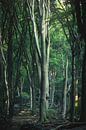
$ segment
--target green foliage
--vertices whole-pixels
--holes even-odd
[[[20,77],[22,78],[26,78],[27,75],[26,70],[24,66],[21,66],[20,69]]]
[[[60,24],[58,22],[58,21],[54,24],[57,26],[52,26],[51,24],[50,36],[51,34],[51,41],[50,56],[50,71],[53,70],[56,72],[57,76],[57,83],[60,79],[62,83],[62,79],[64,78],[62,74],[64,70],[63,66],[64,68],[65,66],[67,57],[69,57],[70,53],[70,47],[69,43],[68,43],[64,33],[62,29]]]
[[[26,92],[22,92],[21,94],[22,98],[28,99],[29,98],[29,94]]]
[[[48,109],[47,114],[47,119],[52,120],[52,119],[56,119],[57,117],[57,111],[54,109]]]

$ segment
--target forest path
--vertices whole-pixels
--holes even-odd
[[[45,123],[41,124],[38,122],[38,119],[36,115],[32,116],[31,112],[29,111],[21,111],[21,112],[13,117],[11,125],[9,129],[6,130],[86,130],[86,123],[80,123],[82,124],[78,123],[73,123],[66,121],[63,120],[59,118],[58,120],[53,120],[52,118],[52,121],[49,121]]]
[[[38,119],[35,114],[33,117],[30,111],[22,111],[16,115],[13,116],[11,128],[10,130],[20,130],[20,128],[22,125],[35,123],[39,120]]]
[[[31,128],[31,124],[33,128],[28,129],[30,128],[27,129],[30,130],[35,130],[37,127],[37,130],[39,129],[42,130],[43,129],[44,130],[48,129],[46,130],[53,130],[51,129],[55,130],[53,129],[55,128],[63,122],[61,118],[61,115],[58,115],[58,119],[52,119],[49,121],[47,121],[44,123],[43,124],[39,123],[38,118],[39,120],[38,115],[34,115],[33,117],[31,111],[21,111],[21,112],[13,116],[12,122],[10,130],[20,130],[21,126],[25,125],[23,126],[27,125],[26,126],[28,125],[28,128],[30,126]]]

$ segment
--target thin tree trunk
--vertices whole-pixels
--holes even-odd
[[[50,106],[53,107],[54,103],[54,97],[55,89],[55,85],[51,85],[53,86],[50,86],[50,99],[51,103],[50,101]]]
[[[4,65],[4,81],[6,89],[6,94],[7,98],[6,103],[6,114],[9,115],[9,104],[10,106],[9,99],[9,90],[7,78],[7,64],[3,50],[2,46],[1,48],[1,53]]]
[[[9,106],[10,104],[9,109],[9,117],[12,117],[13,115],[13,83],[12,85],[13,81],[12,75],[13,67],[13,50],[12,45],[13,47],[12,43],[13,45],[13,26],[14,20],[13,22],[14,19],[13,14],[14,16],[13,11],[14,13],[13,8],[13,4],[15,4],[11,1],[8,1],[9,5],[8,6],[8,18],[9,16],[8,22],[8,26],[7,35],[8,33],[7,38],[7,46],[8,44],[7,53],[7,78],[9,93]]]
[[[65,77],[65,82],[64,91],[63,104],[64,104],[63,107],[63,118],[66,118],[67,106],[67,89],[68,77],[68,58],[67,60],[66,66]]]
[[[30,84],[30,108],[32,111],[32,88]]]
[[[71,108],[70,119],[72,122],[74,120],[75,108],[75,56],[74,49],[73,47],[72,54],[72,80],[71,93],[71,100],[70,98],[71,102],[71,107],[70,110]]]

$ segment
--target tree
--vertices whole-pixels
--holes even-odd
[[[81,104],[81,116],[80,117],[81,121],[86,121],[86,104],[85,106],[86,102],[86,12],[85,14],[86,7],[86,3],[85,5],[86,1],[84,0],[80,0],[78,1],[74,1],[74,5],[75,9],[76,17],[77,22],[78,30],[80,34],[82,39],[83,39],[85,43],[84,52],[83,58],[82,73],[82,89]]]
[[[48,75],[49,53],[50,40],[49,35],[49,18],[50,8],[49,10],[50,6],[50,1],[43,0],[41,1],[37,1],[37,3],[36,2],[35,0],[31,1],[33,2],[28,2],[29,9],[33,28],[34,32],[35,43],[36,51],[35,49],[36,53],[36,61],[38,70],[39,78],[40,82],[39,80],[39,85],[41,85],[40,92],[40,120],[42,121],[46,120],[46,112],[48,108],[48,104],[49,90]],[[39,18],[38,22],[38,26],[37,27],[37,22],[35,14],[35,4],[39,4],[38,5],[38,12],[37,12],[39,17],[37,18]]]

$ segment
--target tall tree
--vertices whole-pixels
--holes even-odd
[[[49,29],[49,21],[50,5],[50,1],[48,0],[42,0],[42,2],[41,0],[39,4],[40,6],[40,14],[41,18],[40,16],[41,20],[40,18],[41,24],[41,31],[40,29],[41,35],[41,95],[40,106],[41,104],[40,108],[41,107],[40,111],[40,115],[41,121],[45,121],[46,119],[46,112],[48,108],[48,104],[49,92],[49,87],[48,78],[48,74],[49,58],[49,50],[50,44]]]
[[[9,17],[8,22],[8,30],[7,34],[8,32],[7,39],[7,46],[8,44],[7,53],[7,67],[8,81],[9,95],[9,113],[11,117],[13,114],[13,86],[12,83],[13,85],[12,80],[12,72],[13,66],[12,68],[13,64],[13,51],[12,47],[13,43],[13,28],[14,20],[13,22],[14,18],[14,8],[13,10],[14,6],[14,2],[13,1],[9,1],[8,4],[8,19]]]
[[[37,1],[37,3],[36,2],[35,0],[31,1],[33,2],[28,2],[29,4],[28,3],[31,18],[34,32],[35,43],[36,51],[36,61],[38,70],[39,78],[40,82],[39,80],[40,85],[39,83],[40,87],[41,85],[40,92],[40,120],[42,121],[46,120],[46,112],[48,108],[48,103],[49,91],[48,74],[49,58],[49,49],[50,45],[49,28],[49,21],[50,5],[50,1],[45,0],[41,0]],[[37,18],[39,18],[38,25],[37,24],[37,19],[35,15],[35,4],[38,4],[37,7],[38,5],[38,12],[37,12],[39,17]]]
[[[85,106],[86,102],[86,11],[85,13],[86,7],[86,0],[78,0],[76,1],[74,0],[74,3],[76,15],[77,22],[78,30],[80,34],[82,39],[84,40],[85,44],[84,52],[83,59],[82,74],[82,88],[81,103],[81,116],[80,117],[81,121],[86,121],[86,104]]]

